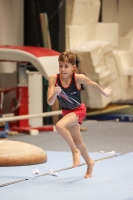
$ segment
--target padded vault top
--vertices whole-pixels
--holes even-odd
[[[0,61],[23,62],[30,62],[33,66],[39,70],[42,75],[47,79],[51,74],[55,74],[58,73],[58,57],[60,53],[54,50],[41,47],[27,46],[13,46],[4,45],[0,46]]]

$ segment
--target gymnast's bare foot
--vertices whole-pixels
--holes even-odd
[[[84,174],[84,178],[90,178],[92,175],[93,168],[95,163],[94,162],[93,160],[87,167],[87,170],[85,176]]]
[[[73,156],[73,166],[71,167],[75,167],[79,166],[80,162],[80,151],[78,149],[74,152],[72,152]]]

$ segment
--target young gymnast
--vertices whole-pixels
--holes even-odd
[[[89,155],[86,147],[82,140],[82,137],[80,131],[80,123],[81,125],[83,120],[86,116],[86,109],[85,105],[81,102],[80,94],[81,84],[82,84],[96,90],[102,94],[107,97],[111,95],[111,90],[110,88],[106,88],[103,90],[97,83],[90,80],[89,78],[82,74],[77,74],[75,73],[76,63],[76,55],[70,52],[67,52],[67,51],[60,54],[58,59],[59,63],[59,74],[51,75],[49,78],[48,96],[47,101],[49,105],[53,105],[55,101],[56,98],[58,98],[59,103],[62,109],[63,118],[58,121],[55,126],[58,133],[63,137],[70,147],[72,153],[73,159],[73,167],[77,167],[80,163],[80,154],[85,159],[87,166],[87,170],[84,176],[86,178],[87,178],[91,177],[94,164],[94,162],[90,157]]]

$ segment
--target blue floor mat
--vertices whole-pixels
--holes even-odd
[[[94,171],[92,177],[88,179],[82,178],[86,170],[86,165],[79,167],[59,172],[57,177],[49,176],[45,176],[26,181],[21,183],[10,185],[6,187],[0,187],[0,193],[1,199],[7,200],[11,199],[16,200],[21,200],[25,199],[32,200],[38,200],[36,199],[42,200],[46,199],[47,200],[66,200],[70,199],[83,200],[125,200],[129,200],[133,199],[133,168],[132,170],[133,162],[133,153],[127,153],[129,154],[121,155],[108,159],[103,160],[95,163]]]
[[[40,174],[44,174],[48,172],[49,172],[50,168],[54,169],[52,170],[57,170],[68,167],[72,166],[72,157],[71,152],[53,152],[48,151],[47,153],[46,151],[48,158],[48,162],[46,163],[35,165],[24,166],[6,167],[0,167],[0,185],[5,184],[7,184],[16,181],[26,179],[32,179],[36,176],[32,173],[34,169],[39,169],[40,173]],[[116,154],[102,153],[90,153],[91,158],[95,160],[98,159],[114,155]],[[82,158],[81,157],[81,163],[85,161]]]

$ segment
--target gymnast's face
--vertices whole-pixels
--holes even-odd
[[[66,78],[70,76],[71,76],[74,71],[76,66],[71,64],[72,63],[66,62],[68,61],[61,62],[63,61],[59,61],[59,71],[62,78]]]

